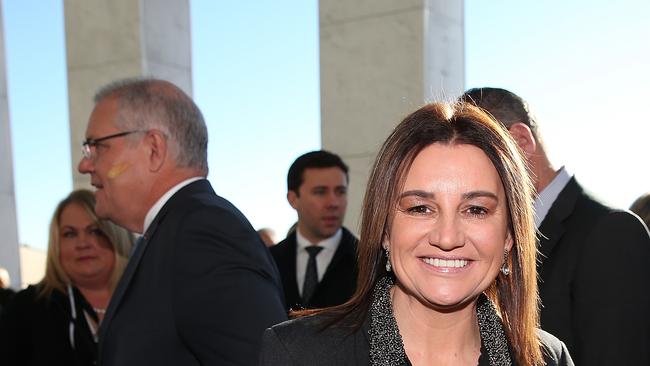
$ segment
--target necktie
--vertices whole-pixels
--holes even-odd
[[[309,258],[304,281],[302,294],[303,304],[305,305],[309,304],[312,296],[318,284],[318,275],[316,263],[316,255],[324,248],[316,246],[312,246],[305,248],[308,252]]]

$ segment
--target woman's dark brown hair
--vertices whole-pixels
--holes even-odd
[[[536,365],[542,362],[540,343],[536,335],[539,315],[536,270],[536,247],[532,205],[533,191],[526,165],[516,144],[505,129],[480,109],[465,103],[448,104],[444,103],[432,103],[424,106],[408,116],[398,125],[383,144],[372,169],[363,203],[360,239],[358,250],[359,270],[357,289],[351,300],[339,306],[310,312],[325,312],[333,316],[333,323],[344,318],[352,320],[355,326],[361,326],[367,315],[372,300],[373,290],[378,280],[387,274],[385,269],[386,259],[382,247],[395,212],[398,198],[408,171],[417,154],[426,147],[434,143],[459,145],[466,144],[480,148],[488,157],[499,174],[506,195],[509,218],[508,226],[514,240],[513,248],[508,255],[507,261],[512,273],[508,276],[499,273],[495,281],[486,291],[503,320],[505,330],[512,344],[517,364]]]

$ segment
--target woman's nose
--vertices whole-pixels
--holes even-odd
[[[440,247],[442,250],[449,251],[464,245],[464,236],[462,232],[462,226],[457,217],[453,215],[442,215],[432,224],[429,236],[429,244]]]

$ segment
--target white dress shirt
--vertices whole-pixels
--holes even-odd
[[[194,182],[206,178],[202,177],[193,177],[179,183],[173,187],[160,197],[149,210],[145,217],[143,226],[143,230],[141,234],[145,233],[159,212],[167,201],[177,192],[182,188]]]
[[[342,230],[341,228],[332,236],[316,244],[318,246],[323,248],[316,257],[316,264],[319,282],[321,281],[340,243],[342,236]],[[310,241],[303,236],[297,228],[296,230],[297,251],[296,262],[296,276],[299,292],[301,296],[305,278],[305,273],[307,268],[309,257],[309,252],[304,248],[314,246]]]
[[[563,166],[555,177],[539,194],[536,198],[534,203],[535,219],[535,225],[538,229],[551,207],[561,192],[567,184],[573,175],[569,173],[567,169]]]

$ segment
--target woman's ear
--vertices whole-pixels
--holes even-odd
[[[509,252],[512,250],[514,242],[512,235],[510,231],[508,231],[507,236],[505,242],[504,250],[508,252]]]
[[[383,249],[387,251],[390,249],[390,241],[389,236],[386,232],[383,237],[382,246]]]

